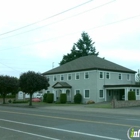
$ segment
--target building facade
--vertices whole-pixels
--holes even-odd
[[[86,103],[90,100],[97,102],[110,101],[114,98],[118,100],[128,100],[128,91],[132,90],[135,91],[137,100],[140,100],[140,87],[139,85],[135,85],[135,71],[131,70],[111,62],[93,55],[92,56],[88,56],[82,57],[67,63],[51,70],[44,73],[42,74],[45,75],[47,79],[48,78],[50,86],[46,92],[49,92],[54,94],[54,101],[59,101],[60,94],[62,93],[66,93],[67,95],[67,101],[72,102],[74,101],[74,95],[78,93],[80,93],[81,94],[83,98],[82,103]]]

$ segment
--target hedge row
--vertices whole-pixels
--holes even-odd
[[[60,94],[60,103],[62,103],[63,104],[67,102],[67,96],[64,92],[63,94]]]
[[[53,103],[54,99],[54,94],[52,93],[47,93],[45,94],[44,94],[43,98],[43,102],[52,103]]]
[[[129,91],[128,94],[128,100],[136,100],[136,96],[134,91]]]
[[[6,98],[16,98],[16,95],[6,95],[5,99]],[[1,94],[0,97],[1,98],[3,98]]]
[[[74,103],[80,104],[82,101],[82,95],[79,93],[77,93],[74,97]]]

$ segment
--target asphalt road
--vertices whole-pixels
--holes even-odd
[[[61,107],[57,108],[53,107],[53,108],[49,107],[37,108],[10,107],[4,106],[0,106],[0,140],[46,140],[44,139],[51,140],[117,140],[121,139],[124,140],[128,140],[127,133],[128,129],[133,126],[136,129],[140,129],[140,115],[136,114],[131,115],[118,113],[117,114],[113,113],[106,113],[104,108],[104,112],[100,111],[81,111],[77,110],[77,111],[73,110],[61,109]]]

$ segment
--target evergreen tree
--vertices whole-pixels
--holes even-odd
[[[70,53],[67,53],[67,55],[64,55],[62,61],[61,59],[60,65],[64,64],[71,61],[83,56],[92,55],[96,55],[96,56],[100,53],[96,52],[96,50],[94,46],[93,48],[94,43],[87,33],[83,32],[81,35],[81,37],[77,42],[76,44],[75,42],[72,48]]]

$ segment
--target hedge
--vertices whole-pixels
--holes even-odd
[[[136,100],[135,92],[133,91],[129,91],[128,94],[128,100]]]
[[[47,96],[46,100],[47,102],[48,103],[53,103],[54,99],[54,94],[52,93],[47,93],[46,97]]]
[[[43,102],[47,102],[47,94],[46,92],[43,96]]]
[[[82,101],[82,95],[79,93],[77,93],[74,97],[74,103],[76,103],[80,104]]]
[[[6,98],[16,98],[16,95],[6,95],[5,99]],[[1,98],[3,98],[1,94],[0,97]]]
[[[66,103],[67,101],[67,95],[65,93],[61,93],[60,96],[60,103]]]
[[[20,100],[22,101],[18,100],[17,101],[15,100],[14,99],[13,103],[28,103],[30,101],[26,101]]]

